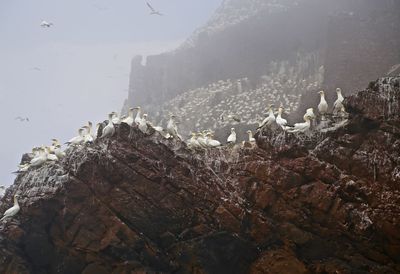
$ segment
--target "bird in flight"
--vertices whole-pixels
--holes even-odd
[[[40,25],[42,28],[49,28],[54,24],[50,22],[50,23],[46,21],[42,21]]]
[[[163,14],[156,10],[147,2],[146,3],[147,5],[150,9],[151,10],[150,15],[156,15],[163,16]]]
[[[15,118],[15,120],[19,120],[21,122],[29,122],[30,121],[28,117],[24,117],[24,118],[20,116],[19,116]]]

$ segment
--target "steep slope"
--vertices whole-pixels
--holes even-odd
[[[352,118],[346,126],[335,130],[304,135],[285,134],[279,131],[264,131],[257,134],[258,147],[251,146],[213,149],[194,153],[179,141],[164,139],[154,132],[144,135],[136,128],[130,129],[123,123],[117,130],[117,134],[111,139],[71,150],[62,163],[44,166],[19,176],[7,192],[0,205],[0,212],[10,205],[13,193],[20,193],[22,211],[13,220],[3,223],[0,229],[0,273],[271,273],[396,273],[400,271],[400,213],[398,209],[400,202],[400,77],[381,79],[367,89],[345,99]]]
[[[323,0],[230,0],[224,2],[207,24],[199,29],[177,50],[156,56],[148,56],[146,65],[142,65],[142,57],[133,58],[130,82],[129,95],[124,108],[141,105],[151,117],[156,118],[161,123],[164,115],[194,104],[189,97],[198,90],[209,92],[205,99],[213,103],[207,106],[215,108],[215,113],[228,112],[238,112],[236,108],[223,104],[225,93],[218,98],[213,95],[214,86],[218,86],[220,81],[230,82],[235,86],[238,80],[247,79],[247,89],[243,91],[247,97],[256,97],[261,101],[267,101],[276,105],[283,103],[289,110],[302,116],[303,110],[318,100],[315,91],[322,88],[327,90],[328,99],[332,100],[335,95],[334,88],[341,87],[345,94],[364,88],[371,79],[375,79],[390,72],[396,73],[396,67],[400,62],[400,13],[400,2],[393,0],[374,1],[344,0],[333,1]],[[213,122],[203,122],[205,115],[211,115],[201,105],[202,111],[196,111],[197,121],[192,119],[186,120],[192,113],[182,113],[183,128],[188,128],[187,132],[196,128],[198,122],[203,129],[211,125],[214,130],[218,128],[218,117],[212,116]],[[253,104],[245,104],[249,109],[243,112],[247,126],[253,121],[259,109],[252,109]],[[275,90],[288,96],[295,96],[288,104],[297,104],[296,107],[290,106],[280,99],[270,97]],[[243,98],[234,92],[228,94],[236,104],[242,104]],[[186,97],[190,100],[177,104],[178,96]],[[280,85],[269,85],[264,79],[271,79]],[[290,81],[287,87],[281,87]],[[263,92],[257,94],[257,89]],[[302,95],[302,101],[297,100]]]

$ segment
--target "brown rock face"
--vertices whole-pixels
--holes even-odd
[[[10,206],[12,195],[18,191],[20,195],[21,212],[13,219],[2,223],[0,230],[0,273],[279,273],[398,273],[400,269],[400,106],[399,78],[386,78],[378,81],[368,89],[346,99],[347,108],[352,115],[346,127],[309,136],[292,135],[276,130],[257,134],[257,147],[211,149],[201,152],[191,152],[183,142],[164,139],[155,132],[146,134],[122,124],[113,138],[70,150],[62,163],[48,164],[19,176],[8,190],[0,205],[1,213]]]

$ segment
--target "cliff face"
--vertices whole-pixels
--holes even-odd
[[[71,150],[62,163],[43,166],[18,177],[15,182],[7,191],[0,205],[0,212],[9,207],[14,193],[20,193],[21,213],[0,227],[0,273],[229,273],[395,273],[400,271],[400,186],[400,78],[382,78],[367,89],[345,99],[351,118],[345,127],[307,135],[294,135],[277,131],[259,132],[256,137],[258,146],[212,149],[195,153],[188,150],[185,144],[178,141],[164,139],[155,132],[144,135],[137,129],[121,124],[114,138]]]
[[[219,80],[232,81],[235,87],[237,80],[246,78],[249,97],[257,89],[262,89],[264,93],[260,97],[278,105],[282,103],[292,112],[299,111],[302,115],[305,108],[313,102],[316,90],[321,88],[328,89],[328,99],[335,97],[334,88],[341,87],[347,95],[366,86],[371,79],[375,79],[388,73],[399,73],[400,55],[400,16],[397,12],[400,8],[400,2],[395,0],[340,0],[336,1],[320,0],[240,0],[229,0],[224,2],[207,24],[198,30],[178,49],[172,52],[148,57],[146,66],[141,65],[141,57],[133,58],[129,94],[125,107],[140,105],[152,116],[161,121],[166,114],[188,105],[191,101],[178,105],[173,102],[176,97],[201,88],[211,92]],[[297,106],[288,106],[296,100],[285,101],[282,97],[266,98],[276,89],[286,95],[304,96],[303,103]],[[224,105],[224,99],[216,99],[212,106],[223,105],[219,107],[220,112],[237,112],[234,108]],[[210,125],[202,122],[206,112],[199,112],[199,121],[190,120],[182,123],[193,126],[198,123],[204,128]],[[244,122],[249,125],[259,109],[242,112],[252,116]],[[270,85],[268,78],[272,79],[280,85]],[[236,97],[235,102],[241,103],[242,98]],[[261,88],[267,84],[268,89]]]

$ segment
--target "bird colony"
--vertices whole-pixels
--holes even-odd
[[[184,142],[183,137],[179,134],[177,116],[170,114],[168,122],[165,129],[160,126],[155,126],[150,122],[147,114],[142,114],[141,107],[129,108],[127,115],[121,116],[115,112],[109,112],[105,127],[98,123],[94,131],[92,130],[93,124],[90,122],[78,129],[78,135],[72,138],[64,144],[69,147],[86,146],[103,140],[112,138],[116,131],[116,125],[123,123],[128,124],[131,128],[136,127],[145,134],[149,133],[149,129],[152,129],[160,134],[163,138],[170,139],[175,139]],[[341,125],[348,117],[343,104],[344,99],[340,88],[336,89],[337,99],[330,108],[326,100],[324,91],[319,91],[320,102],[317,107],[318,111],[318,117],[314,112],[314,108],[309,108],[304,115],[304,122],[295,123],[294,125],[288,125],[287,120],[283,117],[285,109],[283,104],[276,110],[271,103],[267,109],[266,118],[259,122],[258,131],[263,130],[275,130],[279,128],[284,131],[293,134],[304,133],[328,127],[330,122],[334,122]],[[36,147],[28,154],[28,160],[21,164],[15,173],[19,174],[46,164],[52,164],[63,159],[69,151],[68,148],[64,151],[60,142],[56,139],[52,139],[51,145]],[[210,149],[222,147],[223,143],[215,139],[213,131],[209,130],[203,130],[190,133],[190,139],[185,141],[189,149],[193,151],[199,150]],[[20,209],[18,202],[18,194],[14,194],[14,206],[7,210],[0,221],[8,219],[16,215]],[[233,126],[229,132],[227,132],[226,147],[231,148],[238,146],[238,142],[235,129]],[[254,146],[256,141],[251,130],[247,130],[248,139],[242,142],[242,146],[247,142]],[[320,121],[319,125],[314,129],[312,127],[312,121]],[[229,121],[239,118],[230,115]]]
[[[313,64],[318,63],[318,56],[308,55],[299,56],[297,61],[293,64],[286,62],[272,62],[267,66],[270,73],[255,80],[251,80],[247,78],[221,80],[204,87],[191,90],[184,93],[165,103],[159,108],[150,111],[154,116],[155,120],[163,123],[169,112],[171,112],[182,118],[180,127],[183,134],[188,134],[193,130],[199,131],[203,128],[207,128],[215,130],[228,127],[232,121],[249,125],[254,125],[263,119],[263,112],[265,107],[269,104],[273,104],[277,106],[284,105],[286,114],[289,115],[298,110],[300,99],[302,93],[312,93],[322,84],[324,71],[323,67],[316,68],[310,73],[314,66]]]

